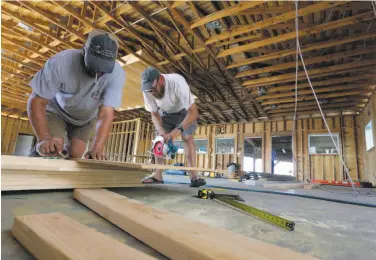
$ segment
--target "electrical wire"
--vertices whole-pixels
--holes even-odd
[[[298,80],[299,61],[298,44],[299,37],[298,32],[298,7],[298,0],[295,5],[296,7],[295,28],[296,26],[296,58],[295,56],[296,62],[296,68],[295,87],[295,105],[293,121],[292,137],[292,141],[294,144],[292,147],[293,161],[293,165],[297,165],[296,161],[295,144],[294,138],[295,136],[296,120],[297,108],[297,104],[298,86],[297,88]],[[294,170],[297,171],[297,169]],[[296,171],[295,174],[296,176]]]
[[[356,188],[352,179],[349,173],[349,171],[346,165],[341,152],[337,145],[331,132],[324,114],[317,96],[310,79],[307,69],[305,65],[304,60],[300,46],[299,38],[297,37],[296,41],[297,43],[297,47],[304,71],[311,89],[316,101],[321,115],[325,124],[326,129],[327,129],[332,141],[334,146],[337,151],[340,158],[342,164],[345,170],[347,177],[350,182],[354,192],[353,191],[353,196],[357,196],[357,192],[358,193],[364,196],[370,196],[370,195],[362,193]],[[296,6],[296,24],[295,22],[296,28],[296,35],[298,35],[298,31],[299,29],[297,21],[298,10],[297,5],[298,7],[298,0],[297,0],[295,4]],[[295,94],[295,103],[297,103],[297,91]],[[375,16],[376,14],[376,9],[374,6]],[[296,119],[294,115],[294,117],[294,124],[295,126],[295,121]],[[297,78],[298,74],[296,71],[296,76]]]

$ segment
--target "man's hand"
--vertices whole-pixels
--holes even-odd
[[[95,150],[93,149],[92,151],[88,151],[84,156],[85,159],[103,160],[107,160],[107,159],[104,153],[102,152],[104,151]]]
[[[46,140],[42,140],[37,144],[36,149],[36,151],[42,156],[58,155],[58,154],[62,153],[62,148],[58,142],[52,139],[44,139]]]
[[[165,139],[163,140],[167,143],[171,138],[172,141],[181,134],[181,131],[178,129],[176,128],[174,129],[169,133],[161,136]]]

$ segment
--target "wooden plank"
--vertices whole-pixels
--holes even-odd
[[[317,188],[322,185],[318,184],[308,184],[304,186],[304,189],[311,190],[315,188]]]
[[[215,260],[226,259],[309,259],[312,257],[298,253],[286,248],[283,248],[260,241],[251,239],[242,235],[234,233],[224,229],[211,227],[203,223],[195,221],[173,213],[164,211],[150,207],[139,202],[109,191],[101,189],[76,189],[73,194],[74,198],[122,229],[161,253],[171,259],[211,259]]]
[[[123,147],[122,148],[123,150],[122,157],[121,161],[124,162],[125,162],[127,158],[126,159],[127,151],[127,147],[128,139],[129,135],[130,127],[131,122],[126,122],[126,128],[124,136],[124,143],[122,145]]]
[[[8,147],[8,151],[7,149],[8,154],[14,154],[15,146],[16,146],[16,142],[18,135],[21,124],[21,122],[24,120],[19,120],[17,119],[14,124],[12,131],[11,138],[10,136],[10,141]]]
[[[12,118],[8,118],[6,126],[4,131],[2,140],[1,141],[1,153],[4,154],[8,153],[8,149],[14,125],[17,120],[17,119]]]
[[[141,179],[149,172],[143,169],[138,165],[123,163],[121,166],[104,164],[93,160],[89,163],[57,159],[48,159],[31,157],[9,156],[2,156],[1,190],[21,190],[74,188],[83,187],[88,188],[111,187],[134,187],[142,186]]]
[[[253,1],[251,2],[241,2],[235,5],[210,14],[206,16],[196,20],[194,20],[190,27],[192,29],[213,21],[220,19],[224,17],[231,16],[242,11],[243,11],[264,3],[263,1]]]
[[[12,233],[19,242],[35,257],[40,260],[61,259],[98,259],[156,259],[121,242],[109,236],[103,234],[93,229],[83,225],[76,221],[60,213],[43,214],[20,216],[16,216],[12,228]]]
[[[301,188],[307,185],[307,183],[272,183],[270,184],[263,184],[264,189],[265,188],[282,189],[288,189]]]

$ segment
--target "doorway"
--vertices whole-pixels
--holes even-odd
[[[263,172],[262,148],[262,138],[260,137],[247,137],[245,138],[244,139],[244,148],[243,165],[243,169],[244,171],[255,172]]]
[[[26,134],[18,134],[15,147],[14,154],[16,156],[29,156],[30,153],[35,144],[35,136]]]
[[[286,175],[290,175],[293,176],[293,172],[294,164],[293,166],[292,143],[292,137],[290,136],[273,136],[272,139],[272,155],[271,153],[272,174]]]

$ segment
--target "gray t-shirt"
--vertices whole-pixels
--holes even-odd
[[[95,82],[95,79],[89,76],[85,70],[82,57],[82,50],[74,50],[72,49],[63,51],[50,58],[39,72],[34,77],[29,84],[37,95],[50,101],[47,106],[47,110],[51,112],[57,113],[67,122],[79,126],[86,124],[97,116],[99,105],[110,106],[117,109],[121,104],[122,92],[125,80],[125,72],[117,61],[113,72],[109,74],[105,74]]]

